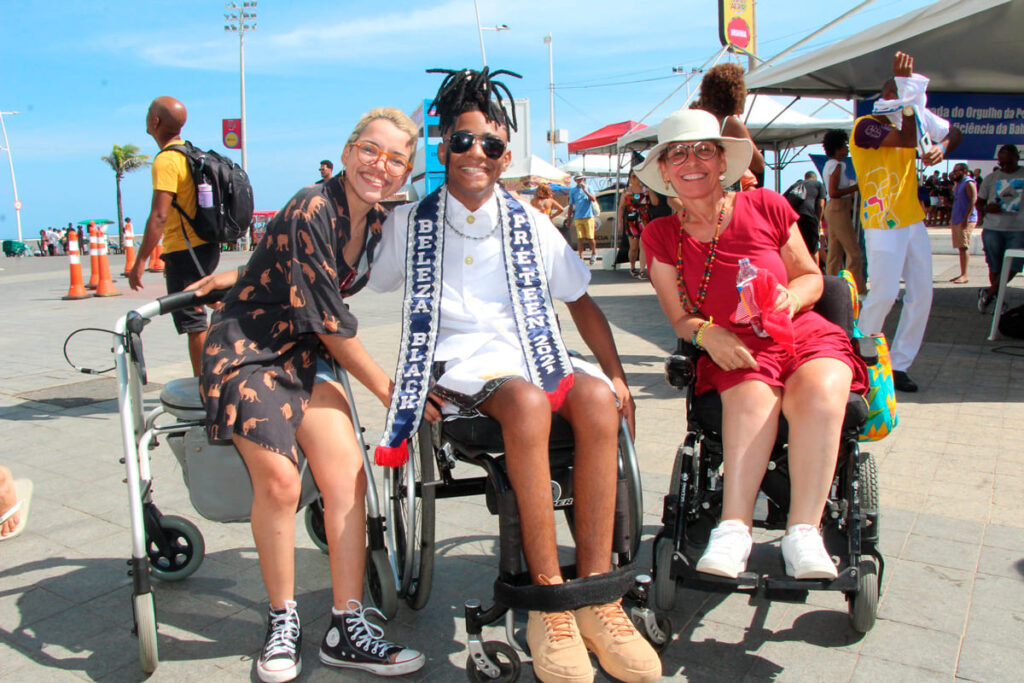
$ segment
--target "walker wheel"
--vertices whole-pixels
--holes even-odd
[[[374,605],[383,615],[387,619],[391,619],[396,615],[398,607],[397,592],[395,578],[386,550],[382,548],[378,550],[367,549],[367,559],[365,572],[367,588]]]
[[[486,641],[482,643],[483,652],[501,669],[498,678],[491,678],[477,667],[477,663],[471,655],[467,660],[466,669],[468,679],[475,683],[509,683],[518,679],[521,667],[520,657],[512,647],[500,641]]]
[[[151,674],[156,670],[158,662],[157,628],[153,592],[133,596],[133,607],[135,623],[135,631],[138,641],[140,664],[144,673]]]
[[[162,581],[180,581],[193,574],[202,563],[205,552],[205,543],[200,530],[189,520],[176,516],[162,516],[159,521],[160,529],[164,543],[147,536],[147,552],[152,575]]]
[[[871,557],[862,557],[858,565],[857,590],[853,593],[847,594],[849,605],[849,615],[851,626],[856,632],[864,634],[871,630],[876,620],[879,596],[879,585],[877,561]]]

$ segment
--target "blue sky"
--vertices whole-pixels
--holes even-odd
[[[189,108],[185,136],[203,148],[215,148],[239,160],[241,154],[221,148],[221,119],[239,116],[238,36],[223,32],[224,3],[214,0],[122,2],[96,0],[0,0],[0,111],[20,110],[21,115],[4,117],[16,172],[24,237],[37,236],[40,228],[91,218],[116,218],[114,173],[100,160],[116,144],[134,143],[149,155],[157,151],[143,124],[148,103],[157,95],[173,95]],[[317,179],[320,158],[338,159],[345,138],[360,115],[372,106],[394,105],[408,112],[437,89],[438,76],[423,73],[428,67],[480,67],[480,53],[472,0],[353,2],[259,0],[257,31],[245,35],[248,165],[258,209],[278,209],[300,187]],[[542,37],[553,34],[556,124],[575,139],[603,125],[643,116],[683,82],[671,67],[698,67],[718,50],[716,0],[677,0],[560,2],[479,0],[482,25],[509,24],[510,31],[484,33],[488,65],[520,72],[524,80],[509,82],[515,96],[530,98],[532,151],[548,158],[548,53]],[[762,0],[757,7],[760,54],[769,57],[856,5],[860,0]],[[930,3],[926,0],[877,0],[865,10],[810,44],[809,50]],[[125,212],[140,229],[148,214],[151,192],[148,168],[128,176],[122,183]],[[0,238],[16,237],[13,197],[7,165],[0,163]],[[684,103],[685,87],[647,120],[655,123]],[[568,156],[563,144],[557,152],[563,162]]]

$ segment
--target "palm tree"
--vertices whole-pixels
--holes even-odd
[[[117,209],[119,232],[119,244],[124,245],[122,196],[120,183],[126,173],[137,170],[149,164],[150,155],[140,154],[140,148],[131,144],[121,146],[114,144],[110,155],[100,158],[114,170],[116,176],[117,198]]]

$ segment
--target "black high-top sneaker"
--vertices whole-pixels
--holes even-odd
[[[300,653],[301,649],[301,628],[295,600],[287,600],[283,610],[270,609],[268,613],[268,627],[264,646],[257,664],[258,678],[265,683],[283,683],[295,679],[301,671]]]
[[[375,608],[364,608],[358,600],[348,600],[348,610],[340,614],[333,614],[331,625],[326,634],[320,650],[319,659],[327,665],[368,671],[381,676],[395,676],[418,671],[425,663],[425,656],[420,652],[391,643],[383,638],[384,632],[381,627],[368,620],[368,614],[375,614],[384,621],[383,615]]]

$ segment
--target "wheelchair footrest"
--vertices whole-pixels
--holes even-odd
[[[561,585],[543,586],[530,584],[529,573],[520,573],[507,581],[499,577],[494,584],[494,598],[496,603],[512,608],[551,612],[577,609],[584,606],[614,602],[628,593],[633,587],[639,570],[635,567],[619,568],[605,574],[581,578],[568,578],[575,575],[574,567],[564,567],[561,574],[567,582]]]

